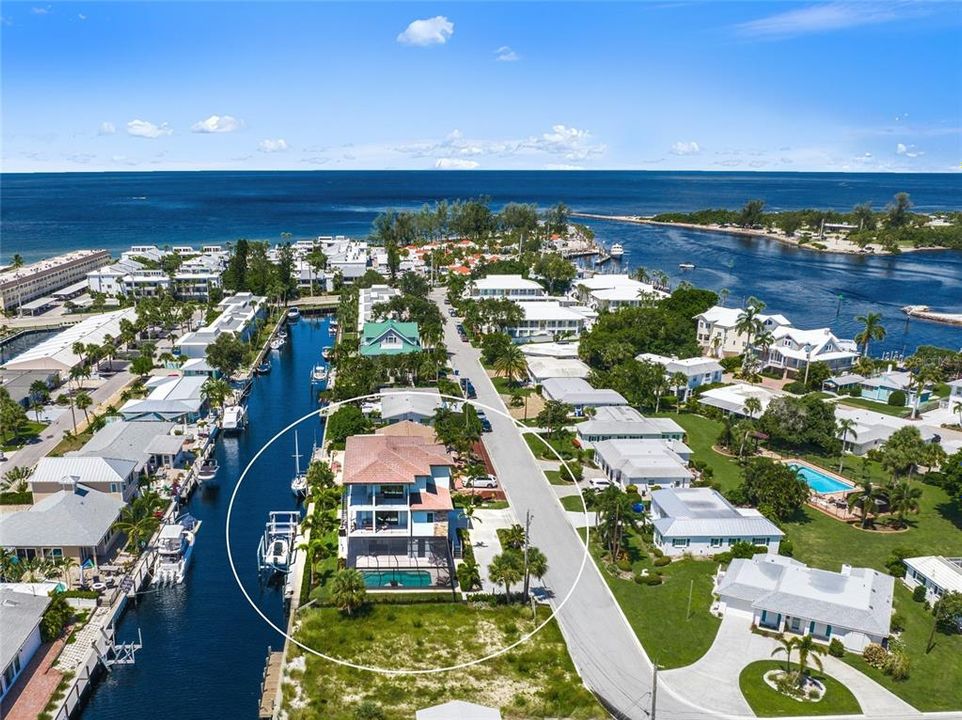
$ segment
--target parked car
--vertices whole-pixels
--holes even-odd
[[[587,481],[589,488],[600,491],[612,486],[612,482],[608,478],[603,477],[599,478],[591,478]]]
[[[452,317],[457,317],[457,310],[453,307],[448,310],[449,315]]]
[[[464,393],[466,398],[471,399],[477,398],[476,390],[469,378],[460,378],[460,384],[461,388]]]
[[[490,421],[482,410],[477,410],[477,415],[481,425],[483,432],[492,432],[492,427]]]
[[[498,488],[498,481],[495,475],[483,475],[467,478],[464,483],[466,487],[477,488]]]

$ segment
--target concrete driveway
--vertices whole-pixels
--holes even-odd
[[[488,593],[498,592],[499,588],[488,578],[488,568],[493,558],[503,551],[497,533],[497,529],[511,527],[516,521],[510,508],[504,509],[479,509],[475,510],[470,529],[470,538],[475,557],[480,569],[482,584],[482,591]]]

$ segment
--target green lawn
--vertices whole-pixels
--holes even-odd
[[[561,497],[560,500],[563,507],[568,511],[584,513],[585,507],[583,503],[581,495],[577,494],[578,495],[572,495]]]
[[[699,415],[687,413],[675,414],[661,413],[660,417],[670,417],[683,427],[686,433],[686,442],[693,451],[695,459],[707,463],[714,471],[714,480],[720,483],[723,490],[734,488],[741,483],[742,478],[739,466],[733,459],[716,452],[712,448],[723,427],[721,422]]]
[[[850,397],[845,397],[837,402],[854,407],[862,408],[881,413],[897,417],[908,417],[912,412],[911,408],[905,407],[893,407],[883,403],[875,402],[869,399]]]
[[[60,457],[64,455],[68,452],[79,450],[93,437],[93,432],[89,429],[77,434],[73,434],[64,438],[47,454],[52,457]]]
[[[861,714],[861,707],[849,689],[832,677],[819,673],[812,675],[826,685],[826,695],[818,702],[801,702],[776,691],[766,684],[762,676],[771,669],[784,669],[784,663],[776,661],[762,660],[747,665],[742,671],[739,678],[739,686],[743,695],[755,714],[761,717],[808,716],[846,714]]]
[[[695,662],[707,652],[713,642],[721,621],[708,612],[712,601],[713,575],[718,565],[709,561],[681,560],[656,569],[648,555],[641,552],[642,542],[636,534],[631,537],[629,543],[633,558],[632,569],[638,574],[643,568],[652,573],[659,569],[666,580],[659,586],[648,586],[622,579],[609,572],[601,558],[601,550],[592,535],[591,553],[602,574],[649,657],[664,669],[682,667]],[[690,617],[688,613],[689,591],[692,597]]]
[[[523,437],[536,458],[551,460],[557,461],[557,457],[545,447],[545,441],[559,453],[562,457],[569,458],[573,458],[577,454],[578,450],[572,443],[573,436],[569,434],[561,438],[550,438],[546,435],[536,435],[532,433],[525,433]]]
[[[915,603],[911,598],[911,593],[902,583],[897,583],[895,595],[895,609],[903,619],[905,627],[901,637],[911,661],[910,677],[901,681],[894,681],[889,676],[867,664],[860,655],[848,653],[843,660],[867,675],[918,709],[924,711],[962,710],[962,649],[962,635],[957,634],[949,636],[936,632],[934,648],[929,653],[925,652],[933,618],[922,603]]]
[[[458,699],[501,708],[504,718],[559,717],[578,719],[607,717],[603,710],[581,681],[568,654],[565,642],[554,620],[532,638],[506,654],[469,668],[438,674],[388,676],[344,667],[292,648],[291,656],[304,658],[304,669],[292,671],[300,686],[299,692],[290,683],[284,686],[285,709],[290,720],[356,720],[362,702],[379,708],[385,720],[408,720],[420,708]],[[456,664],[486,655],[517,640],[533,630],[535,624],[529,606],[449,603],[422,603],[410,605],[369,605],[364,612],[350,619],[332,608],[311,608],[301,612],[297,638],[320,652],[361,664],[389,668],[429,668]],[[538,622],[545,620],[550,610],[538,607]]]
[[[21,431],[14,435],[12,432],[8,438],[7,433],[3,433],[2,438],[2,450],[6,452],[11,452],[19,449],[23,447],[25,443],[37,437],[46,426],[46,424],[37,422],[33,420],[27,420],[22,426]]]

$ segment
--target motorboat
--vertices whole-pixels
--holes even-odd
[[[321,354],[322,358],[326,361],[330,360],[332,348],[326,347],[322,349]]]
[[[258,561],[260,570],[267,574],[287,574],[293,569],[296,553],[295,542],[300,515],[299,511],[271,511],[258,547]]]
[[[293,306],[289,308],[286,314],[287,320],[290,322],[296,322],[300,317],[299,307]]]
[[[288,332],[282,327],[277,331],[276,336],[278,338],[286,341],[288,337]]]
[[[270,341],[269,346],[271,350],[278,351],[284,346],[285,342],[284,338],[279,337],[275,337]]]
[[[242,405],[231,405],[224,408],[221,426],[223,431],[228,432],[238,432],[244,429],[247,423],[247,416],[246,407]]]
[[[619,243],[616,243],[611,246],[610,253],[609,253],[612,258],[621,258],[624,254],[624,249],[623,245]]]
[[[181,584],[184,580],[192,555],[196,539],[201,522],[186,513],[173,523],[166,524],[161,528],[158,539],[156,556],[152,570],[152,584],[165,585]]]
[[[269,361],[266,361],[255,367],[255,373],[259,375],[265,375],[271,373],[272,366]]]
[[[696,267],[694,263],[686,262],[682,262],[684,263],[679,263],[678,267],[682,270],[692,270]]]
[[[313,367],[311,374],[311,378],[312,382],[322,382],[328,379],[328,372],[327,367],[321,364],[318,364]]]
[[[295,431],[295,452],[293,457],[295,461],[295,471],[290,485],[292,493],[299,499],[306,497],[308,489],[308,483],[306,474],[300,471],[299,462],[301,456],[299,452],[298,435]]]
[[[331,334],[336,334],[339,326],[337,319],[332,319],[329,324],[329,330]]]
[[[198,481],[202,482],[206,482],[214,479],[219,471],[219,466],[216,461],[207,462],[205,461],[199,468],[197,474]]]

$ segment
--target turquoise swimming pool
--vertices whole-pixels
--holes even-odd
[[[789,464],[789,467],[798,473],[805,481],[814,492],[821,494],[827,494],[847,491],[852,489],[853,485],[826,474],[816,469],[803,465],[793,464]]]
[[[389,587],[418,588],[432,587],[433,582],[430,572],[423,570],[361,570],[367,588],[385,588]]]

